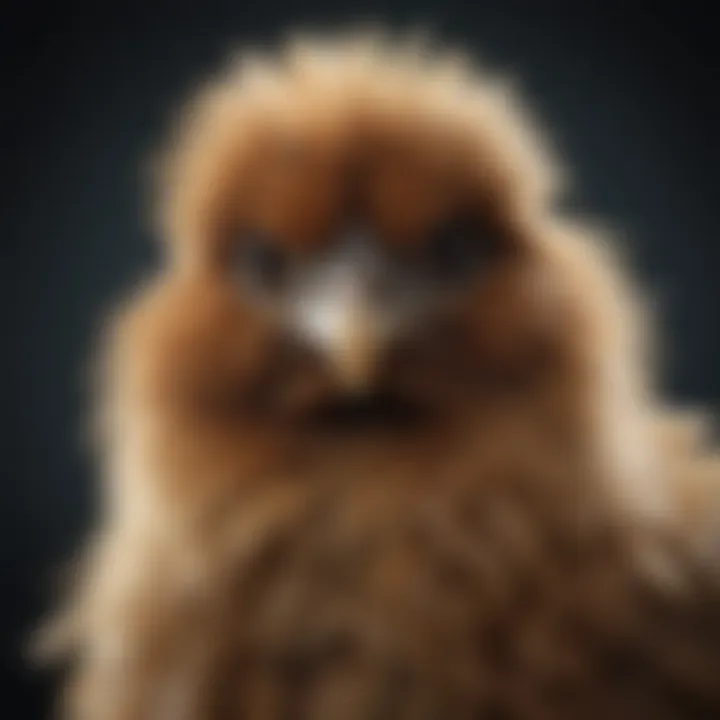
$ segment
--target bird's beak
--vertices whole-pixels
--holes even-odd
[[[352,393],[362,393],[368,390],[374,379],[379,359],[388,334],[385,319],[373,294],[378,269],[376,259],[371,254],[356,251],[343,253],[331,259],[310,278],[296,298],[293,327],[315,351],[324,356],[338,383],[345,390]]]
[[[373,311],[362,298],[348,298],[331,309],[330,327],[326,340],[325,350],[330,364],[339,383],[348,391],[354,393],[363,393],[372,382],[381,349],[381,340],[378,319]]]

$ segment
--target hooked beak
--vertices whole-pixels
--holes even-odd
[[[388,308],[381,308],[373,292],[382,266],[376,253],[360,238],[354,237],[352,242],[342,245],[305,279],[293,299],[292,329],[310,346],[325,357],[339,385],[349,393],[362,394],[369,390],[374,379],[379,360],[389,335]]]
[[[326,321],[328,326],[323,345],[333,371],[343,388],[353,393],[364,393],[372,382],[382,348],[378,319],[372,309],[360,298],[346,300],[329,309]]]

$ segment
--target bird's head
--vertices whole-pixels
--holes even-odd
[[[332,420],[420,417],[520,385],[542,371],[557,349],[556,335],[571,333],[555,303],[561,284],[556,251],[548,249],[556,176],[506,86],[476,73],[460,58],[353,37],[337,42],[298,42],[269,59],[245,58],[194,100],[171,151],[164,184],[163,217],[174,259],[171,272],[197,277],[223,291],[264,327],[262,338],[268,349],[262,364],[245,378],[260,411],[281,407]],[[227,336],[253,335],[248,323],[223,328]]]

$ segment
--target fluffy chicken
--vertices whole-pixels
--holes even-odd
[[[701,718],[720,717],[720,600],[717,552],[719,464],[695,417],[669,409],[658,399],[649,365],[647,314],[603,232],[559,209],[564,179],[508,86],[455,55],[376,38],[295,41],[268,57],[243,57],[204,88],[184,112],[164,162],[157,204],[167,261],[157,277],[133,294],[112,320],[102,373],[100,415],[104,509],[73,599],[47,639],[73,655],[65,701],[70,718],[91,720],[452,719]]]

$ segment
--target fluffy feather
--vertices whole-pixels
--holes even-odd
[[[294,42],[276,57],[242,59],[201,92],[183,116],[164,167],[158,208],[169,256],[165,270],[124,307],[112,325],[102,404],[107,507],[65,629],[75,658],[69,715],[94,720],[157,718],[666,718],[715,717],[720,712],[717,535],[718,462],[693,423],[656,400],[642,329],[644,313],[604,235],[555,209],[563,183],[521,107],[507,87],[454,56],[372,37]],[[486,269],[380,357],[374,386],[402,397],[412,422],[389,411],[350,422],[331,411],[339,391],[329,367],[313,354],[289,343],[270,315],[239,292],[234,271],[242,227],[262,227],[294,257],[309,258],[323,252],[348,214],[363,217],[390,250],[411,258],[434,221],[459,209],[472,212],[494,244]]]

